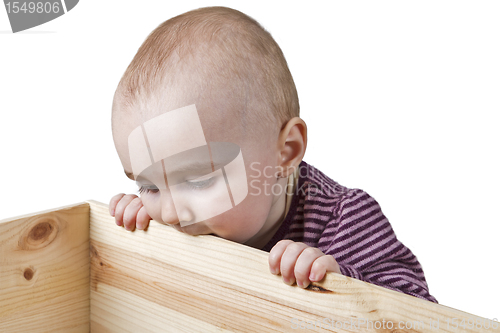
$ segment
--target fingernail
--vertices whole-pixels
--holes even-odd
[[[122,222],[117,220],[116,223],[118,226],[122,226]]]
[[[309,279],[309,280],[313,281],[316,281],[316,275],[312,273],[311,272]]]
[[[297,281],[297,285],[301,288],[303,288],[303,285],[301,281]]]
[[[114,208],[112,211],[111,209],[111,216],[113,216],[114,218],[115,212]]]

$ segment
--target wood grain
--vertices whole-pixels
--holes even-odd
[[[439,330],[446,332],[499,332],[500,329],[483,328],[490,321],[480,317],[340,275],[331,273],[320,283],[306,290],[284,284],[281,279],[268,271],[267,253],[249,247],[212,236],[189,236],[153,221],[147,231],[129,232],[115,225],[114,220],[109,214],[107,205],[90,200],[91,302],[91,332],[284,332],[295,331],[299,328],[308,328],[316,332],[436,332],[439,320]],[[453,328],[452,318],[458,318],[457,325],[465,323],[464,327]],[[468,319],[475,321],[475,328],[468,328]],[[430,321],[434,322],[434,329],[430,327]]]
[[[89,332],[90,300],[89,285],[90,281],[89,242],[89,204],[85,202],[1,221],[0,226],[0,332]]]
[[[249,247],[212,236],[189,236],[152,221],[147,231],[128,232],[114,224],[114,220],[109,214],[107,205],[91,200],[86,202],[11,219],[0,221],[0,332],[89,332],[161,332],[290,332],[301,328],[314,331],[357,332],[499,332],[498,323],[493,324],[486,319],[337,274],[330,274],[320,283],[305,290],[284,284],[280,278],[269,273],[266,253]],[[474,328],[468,328],[469,320],[474,320]]]

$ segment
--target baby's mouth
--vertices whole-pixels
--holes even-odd
[[[190,235],[195,235],[199,234],[194,231],[196,230],[194,230],[188,226],[184,227],[181,227],[180,224],[176,224],[171,226],[177,230],[177,231]]]
[[[180,232],[183,232],[184,234],[184,231],[180,225],[179,224],[175,224],[170,226],[174,227],[173,228]]]
[[[177,231],[190,235],[194,236],[199,235],[212,235],[218,237],[216,234],[212,233],[207,233],[203,228],[199,229],[201,228],[195,224],[190,225],[182,227],[181,228],[180,224],[176,224],[171,226],[177,230]]]

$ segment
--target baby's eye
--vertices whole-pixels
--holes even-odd
[[[158,188],[156,186],[152,185],[141,185],[139,189],[139,193],[156,193],[158,192]]]
[[[205,180],[197,181],[186,181],[186,184],[193,189],[204,189],[210,187],[214,182],[214,177],[212,177],[210,178]]]

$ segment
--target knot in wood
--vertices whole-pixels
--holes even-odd
[[[33,240],[38,241],[45,239],[49,237],[53,230],[53,226],[50,223],[46,222],[41,222],[34,226],[31,230],[28,237]]]
[[[33,278],[34,274],[33,270],[30,268],[26,268],[23,275],[24,275],[24,278],[29,281],[30,280]]]
[[[29,227],[22,233],[19,239],[19,248],[23,250],[35,250],[43,248],[49,245],[57,236],[61,228],[61,220],[56,217],[50,216],[43,216],[32,220],[28,223]]]

